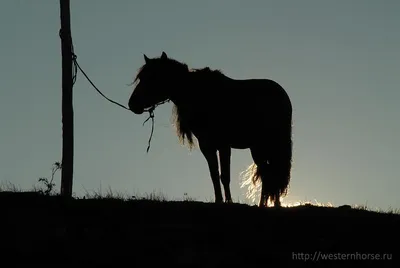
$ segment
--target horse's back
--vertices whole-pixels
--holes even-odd
[[[201,101],[202,105],[198,109],[193,122],[193,128],[198,135],[206,136],[219,144],[226,143],[233,148],[242,149],[252,147],[255,143],[259,144],[261,139],[265,139],[268,133],[273,133],[288,124],[291,119],[291,105],[289,97],[283,88],[277,82],[267,79],[258,79],[236,80],[227,77],[216,82],[206,85],[199,83],[195,87],[202,87],[203,91],[199,88],[199,96],[203,96]],[[204,91],[210,92],[204,95]]]
[[[263,122],[267,120],[270,122],[276,120],[277,122],[282,121],[282,117],[291,117],[292,107],[290,99],[286,91],[280,84],[273,80],[267,79],[250,79],[242,80],[226,79],[223,84],[219,89],[221,93],[215,100],[216,109],[219,109],[219,113],[227,118],[240,121],[245,120],[253,125],[258,122]]]
[[[269,79],[250,79],[236,80],[232,79],[227,81],[227,87],[236,92],[236,95],[242,99],[251,100],[250,103],[259,103],[257,102],[273,104],[277,102],[282,102],[291,103],[288,95],[284,88],[277,82],[273,80]]]

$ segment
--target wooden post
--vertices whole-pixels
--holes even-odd
[[[73,173],[74,138],[73,134],[74,130],[73,121],[73,94],[72,87],[73,89],[72,56],[72,42],[70,24],[70,0],[60,0],[60,10],[61,30],[60,35],[61,39],[62,61],[62,158],[61,181],[61,186],[60,195],[67,197],[72,197]]]

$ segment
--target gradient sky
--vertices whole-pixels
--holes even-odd
[[[162,52],[195,68],[208,66],[219,69],[232,78],[269,78],[278,81],[290,94],[294,110],[294,160],[290,190],[284,202],[308,201],[335,204],[358,204],[376,208],[400,208],[400,178],[397,168],[400,163],[399,83],[400,65],[400,2],[363,0],[354,1],[235,1],[176,1],[88,0],[71,2],[72,35],[79,64],[106,96],[127,105],[132,89],[129,85],[143,61],[143,53],[150,57],[160,56]],[[11,182],[26,190],[36,184],[39,177],[50,176],[52,163],[61,160],[62,125],[61,120],[61,67],[59,1],[43,1],[2,0],[0,4],[1,59],[0,68],[0,183]],[[213,200],[213,189],[205,160],[198,149],[191,152],[179,144],[170,124],[172,105],[167,103],[155,110],[155,129],[150,151],[145,153],[152,124],[141,125],[148,115],[137,116],[107,101],[98,94],[79,72],[74,89],[75,149],[74,168],[74,192],[78,195],[110,186],[113,190],[131,194],[161,192],[170,199],[181,198],[185,193],[198,200]],[[243,202],[246,189],[240,188],[240,174],[252,161],[249,150],[234,150],[232,154],[232,197]],[[59,190],[61,176],[58,172],[55,181]]]

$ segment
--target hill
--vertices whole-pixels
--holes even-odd
[[[332,207],[304,206],[277,209],[271,208],[262,209],[244,204],[219,204],[190,201],[168,201],[108,199],[64,199],[59,196],[48,196],[32,192],[0,192],[1,226],[1,246],[2,260],[11,263],[1,267],[26,267],[33,264],[50,265],[57,267],[145,267],[220,267],[235,266],[250,267],[254,265],[265,267],[306,267],[310,266],[337,267],[349,266],[366,267],[398,267],[400,215],[395,213],[385,213],[352,208],[348,206],[336,208]]]

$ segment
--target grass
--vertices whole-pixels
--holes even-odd
[[[171,199],[160,191],[142,194],[131,194],[114,191],[110,188],[87,191],[81,196],[75,196],[71,199],[63,199],[55,189],[51,179],[42,179],[29,191],[24,191],[19,187],[9,183],[1,183],[0,188],[0,201],[2,240],[0,252],[16,266],[57,263],[57,267],[86,266],[123,267],[129,266],[188,267],[261,266],[272,266],[274,261],[278,261],[282,267],[305,267],[311,264],[332,267],[340,267],[352,264],[364,267],[398,267],[395,260],[400,256],[396,244],[399,240],[400,213],[398,209],[374,210],[365,205],[359,205],[335,207],[331,204],[323,204],[316,202],[301,202],[292,207],[284,207],[280,209],[268,208],[263,209],[243,203],[225,204],[215,204],[211,201],[200,202],[184,193],[182,198]],[[384,261],[370,261],[357,259],[353,264],[349,261],[327,261],[320,258],[316,261],[314,257],[324,253],[337,254],[378,254],[392,259]]]
[[[193,202],[197,201],[196,198],[191,197],[186,193],[184,193],[182,198],[169,198],[164,192],[154,190],[153,192],[141,194],[136,192],[135,194],[126,193],[112,190],[111,186],[108,186],[105,191],[103,190],[101,184],[98,189],[90,191],[84,188],[84,196],[77,196],[74,192],[73,197],[79,199],[117,199],[123,201],[140,200],[144,200],[165,202],[178,201]],[[49,182],[47,178],[38,178],[39,185],[34,185],[31,190],[26,191],[28,192],[32,192],[43,195],[54,196],[60,196],[59,192],[53,189],[56,184],[52,183],[53,179]],[[400,208],[394,208],[390,207],[386,209],[369,207],[366,203],[362,205],[356,204],[348,205],[340,206],[343,208],[348,207],[357,210],[362,210],[390,214],[400,214]],[[299,201],[288,206],[283,204],[284,207],[308,207],[312,206],[317,207],[334,207],[334,205],[330,203],[324,204],[315,200],[313,201]],[[21,187],[9,182],[0,182],[0,192],[24,192]],[[239,199],[234,202],[248,205],[248,203],[242,203]],[[207,200],[206,198],[206,202],[213,202],[213,199]]]

